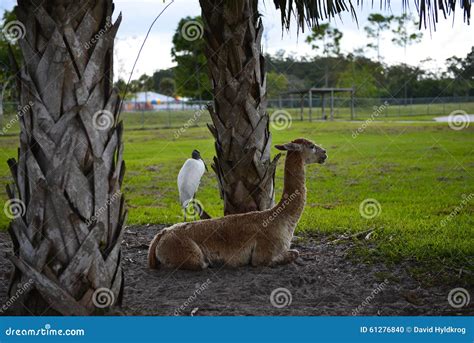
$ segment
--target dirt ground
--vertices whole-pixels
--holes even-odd
[[[148,243],[162,226],[133,226],[126,229],[123,244],[123,264],[125,275],[125,285],[123,303],[120,313],[127,315],[202,315],[206,316],[223,315],[427,315],[474,315],[474,299],[469,305],[459,309],[451,307],[447,299],[449,292],[454,286],[441,286],[425,288],[408,274],[407,270],[412,266],[408,262],[390,268],[382,264],[362,264],[348,257],[355,245],[348,240],[329,245],[327,237],[296,239],[293,247],[300,251],[300,256],[295,264],[271,268],[250,266],[237,269],[215,268],[200,272],[159,270],[149,270],[146,265]],[[7,286],[12,266],[4,254],[11,251],[8,234],[0,231],[0,305],[7,301]],[[468,290],[474,297],[474,288]]]

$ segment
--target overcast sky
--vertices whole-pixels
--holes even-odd
[[[387,34],[381,45],[381,53],[385,62],[389,64],[406,60],[408,64],[416,65],[430,57],[436,61],[424,66],[430,69],[443,68],[445,59],[454,56],[465,57],[474,44],[474,36],[473,23],[469,26],[463,22],[461,10],[457,12],[453,23],[453,17],[440,21],[435,32],[423,30],[424,36],[421,42],[410,48],[405,59],[403,48],[395,46],[391,41],[390,34]],[[118,35],[118,41],[116,45],[116,76],[127,78],[148,29],[155,17],[171,0],[154,0],[115,0],[116,8],[114,18],[122,11],[123,19]],[[151,74],[156,70],[168,68],[174,65],[170,55],[172,44],[172,37],[180,19],[186,16],[193,16],[200,15],[199,0],[175,0],[156,23],[142,52],[133,78],[145,73]],[[295,29],[288,33],[284,32],[282,37],[279,12],[275,8],[271,0],[263,1],[260,10],[262,14],[265,29],[264,50],[274,54],[280,48],[296,55],[311,56],[315,54],[305,40],[308,32],[298,34]],[[366,46],[368,42],[363,29],[367,22],[368,14],[372,12],[381,12],[378,6],[371,8],[372,0],[366,0],[364,8],[357,8],[359,28],[347,13],[332,22],[344,35],[341,44],[342,52],[350,52],[359,47]],[[385,10],[384,13],[401,14],[401,1],[392,0],[390,9]],[[16,1],[12,0],[0,0],[0,10],[12,9]],[[416,11],[414,4],[410,10]],[[375,54],[371,53],[371,57],[375,58]]]

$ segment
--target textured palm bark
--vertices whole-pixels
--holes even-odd
[[[19,0],[15,13],[26,29],[26,34],[20,43],[25,62],[19,74],[20,100],[24,113],[19,119],[21,127],[18,161],[8,160],[15,184],[7,189],[10,199],[18,199],[27,206],[11,223],[10,232],[14,245],[14,254],[10,257],[15,266],[9,290],[10,296],[18,295],[20,289],[25,290],[20,300],[14,303],[13,313],[41,315],[49,314],[74,315],[86,315],[96,312],[101,306],[120,302],[123,288],[123,273],[120,265],[121,253],[120,247],[122,230],[126,215],[124,200],[120,191],[125,167],[122,158],[122,122],[118,123],[119,99],[117,90],[112,87],[112,64],[114,40],[121,18],[112,24],[113,0],[72,1],[68,0]],[[102,288],[107,288],[107,295],[96,293]]]
[[[214,107],[209,109],[213,123],[209,127],[215,139],[216,156],[212,167],[217,175],[224,204],[224,215],[267,209],[274,205],[274,174],[279,155],[272,161],[270,156],[271,136],[269,129],[269,117],[267,113],[266,84],[264,61],[261,49],[263,27],[257,11],[257,0],[228,1],[216,0],[200,0],[203,20],[205,24],[206,53],[210,77],[212,82],[214,98]]]

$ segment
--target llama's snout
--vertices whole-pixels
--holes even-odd
[[[328,157],[327,152],[326,154],[326,150],[323,150],[323,155],[320,157],[318,162],[321,164],[323,164],[326,160]]]

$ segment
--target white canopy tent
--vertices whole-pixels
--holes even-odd
[[[150,92],[139,92],[134,94],[134,96],[130,101],[134,102],[147,103],[157,104],[168,103],[174,103],[179,102],[178,100],[172,97],[154,92],[148,91]]]
[[[149,91],[145,92],[138,92],[133,95],[133,97],[125,101],[124,102],[126,111],[148,111],[171,110],[179,110],[199,108],[199,106],[190,102],[188,98],[173,97],[158,93]]]

